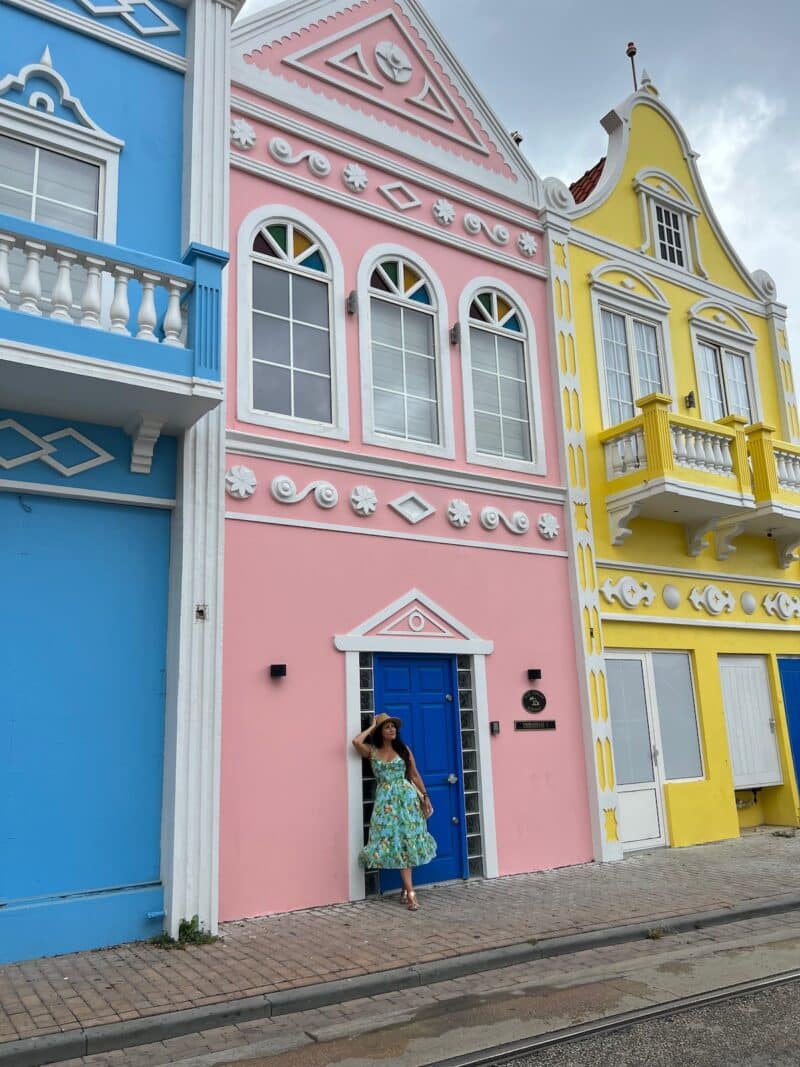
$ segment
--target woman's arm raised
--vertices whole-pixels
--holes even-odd
[[[366,739],[373,731],[375,727],[373,722],[368,728],[363,731],[352,740],[353,745],[362,758],[369,758],[371,754],[371,745],[366,743]]]

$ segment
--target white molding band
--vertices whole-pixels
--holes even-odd
[[[608,613],[602,613],[601,617],[604,622],[627,622],[661,624],[667,624],[673,626],[709,627],[716,628],[754,630],[783,632],[796,638],[797,632],[796,624],[790,621],[782,625],[745,621],[723,621],[714,616],[695,618],[635,615],[627,615]]]
[[[101,490],[84,489],[79,487],[11,480],[0,478],[0,492],[6,491],[20,493],[64,497],[68,498],[156,508],[173,509],[176,505],[176,500],[172,498],[163,498]]]
[[[660,565],[601,559],[597,559],[596,564],[599,569],[605,569],[621,570],[688,578],[693,579],[701,579],[735,581],[743,583],[764,585],[774,587],[777,579],[765,578],[727,572],[683,569]],[[793,581],[781,578],[778,584],[800,588],[800,581]]]

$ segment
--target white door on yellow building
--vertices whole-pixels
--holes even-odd
[[[702,757],[697,724],[690,658],[686,652],[616,652],[605,655],[618,797],[620,837],[625,851],[661,846],[667,842],[663,789],[664,781],[692,781],[703,777]]]
[[[769,682],[766,657],[761,656],[733,655],[719,657],[719,662],[732,771],[735,789],[751,789],[782,784],[783,780],[777,742],[775,716]]]

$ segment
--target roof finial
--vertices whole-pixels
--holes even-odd
[[[638,91],[637,77],[636,75],[635,58],[637,51],[635,44],[633,41],[627,43],[626,54],[630,58],[633,80],[634,92]]]
[[[39,61],[40,65],[52,68],[52,59],[50,51],[49,46],[45,46],[44,50]]]

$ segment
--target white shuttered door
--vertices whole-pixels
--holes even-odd
[[[768,677],[766,660],[759,656],[720,656],[719,660],[729,747],[735,789],[755,788],[781,784],[783,780],[775,733],[775,723]]]

